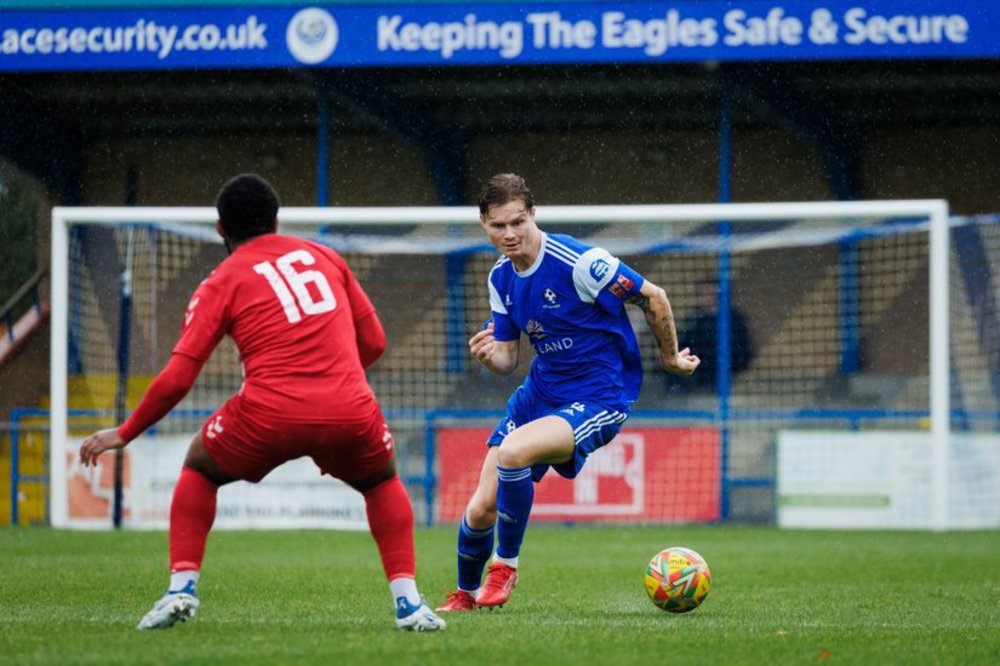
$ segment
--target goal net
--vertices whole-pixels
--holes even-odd
[[[534,514],[537,520],[663,522],[772,521],[791,526],[892,526],[930,528],[1000,525],[1000,446],[998,442],[998,296],[990,268],[1000,259],[1000,234],[984,220],[949,220],[942,201],[660,206],[542,206],[537,213],[539,227],[604,247],[668,292],[683,344],[705,358],[706,370],[696,380],[675,380],[658,369],[656,344],[637,309],[632,314],[645,365],[642,394],[616,442],[597,453],[574,482],[549,477],[538,486]],[[532,353],[526,340],[521,342],[522,364],[512,377],[492,377],[468,355],[467,340],[490,315],[485,279],[497,256],[477,223],[478,210],[464,208],[282,208],[279,232],[304,236],[340,251],[379,310],[388,337],[388,350],[368,374],[398,443],[399,466],[422,521],[457,521],[478,478],[486,436],[501,415],[507,395],[523,380]],[[54,526],[103,527],[111,525],[113,465],[107,454],[95,471],[79,467],[75,453],[86,433],[115,423],[116,395],[130,411],[170,355],[190,293],[226,254],[213,226],[216,211],[209,208],[55,208],[53,215],[51,521]],[[123,468],[123,525],[137,528],[165,527],[172,488],[191,437],[207,416],[241,386],[239,356],[228,338],[218,347],[189,395],[167,418],[127,448]],[[259,484],[233,484],[220,490],[219,527],[365,527],[362,498],[301,459],[276,471]]]

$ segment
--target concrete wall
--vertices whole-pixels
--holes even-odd
[[[466,201],[473,202],[480,182],[498,171],[516,171],[527,178],[541,204],[680,203],[714,202],[718,196],[718,136],[708,131],[643,132],[622,130],[576,134],[507,132],[477,137],[468,145]],[[126,197],[126,172],[130,165],[138,169],[138,205],[211,205],[219,186],[227,177],[245,171],[257,171],[275,183],[285,205],[316,205],[316,137],[290,136],[238,137],[124,138],[95,142],[86,149],[84,200],[87,205],[123,205]],[[872,129],[862,141],[861,194],[863,198],[948,198],[955,213],[968,214],[1000,211],[1000,135],[988,127]],[[430,174],[418,152],[381,133],[333,137],[330,148],[329,200],[331,205],[436,205],[440,203]],[[834,197],[816,153],[809,146],[779,129],[735,130],[732,147],[732,201],[828,200]]]

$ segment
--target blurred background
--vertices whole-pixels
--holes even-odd
[[[302,2],[291,0],[5,1],[0,12],[0,292],[5,340],[0,348],[0,521],[29,524],[49,522],[49,290],[52,206],[211,206],[220,184],[237,172],[256,171],[275,184],[285,206],[457,206],[474,204],[480,183],[497,171],[525,176],[537,198],[543,229],[545,206],[576,205],[944,199],[958,231],[952,240],[955,356],[964,375],[951,378],[955,428],[995,436],[1000,365],[995,278],[1000,179],[1000,7],[990,1],[664,2]],[[929,396],[927,228],[845,246],[845,238],[882,221],[832,219],[822,224],[771,223],[790,245],[713,247],[698,243],[621,253],[671,295],[683,340],[714,363],[696,382],[678,386],[655,370],[655,347],[637,324],[647,359],[645,387],[635,415],[650,442],[695,437],[695,492],[708,493],[707,508],[680,513],[637,511],[634,520],[780,522],[779,433],[791,429],[926,431]],[[486,378],[455,354],[488,313],[482,294],[490,254],[459,262],[418,245],[389,263],[376,245],[347,255],[379,308],[396,350],[372,373],[372,383],[388,408],[398,410],[397,436],[410,456],[406,469],[427,521],[455,519],[457,509],[435,495],[446,462],[433,447],[464,437],[481,442],[480,431],[439,433],[426,419],[436,409],[483,428],[517,381]],[[71,305],[70,354],[71,406],[109,419],[117,390],[121,308],[114,296],[126,254],[124,238],[83,231],[72,238],[79,308]],[[126,352],[127,406],[132,407],[169,352],[187,294],[223,255],[191,246],[148,261],[151,297],[163,318],[131,321],[138,347]],[[663,226],[663,240],[749,237],[760,230],[706,218],[701,224]],[[219,361],[218,381],[194,409],[205,408],[239,382],[236,363]],[[612,222],[592,228],[558,227],[612,245],[631,228]],[[998,446],[991,438],[972,467],[994,471]],[[975,502],[991,502],[999,473],[982,480]],[[336,236],[320,224],[308,233]],[[387,225],[385,234],[413,233]]]

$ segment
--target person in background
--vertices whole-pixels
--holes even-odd
[[[713,391],[717,389],[718,358],[717,347],[719,319],[718,283],[715,279],[707,278],[698,283],[699,295],[699,305],[694,312],[683,320],[678,327],[678,340],[683,341],[697,341],[699,346],[699,357],[701,361],[698,373],[686,382],[678,382],[668,375],[667,381],[679,390],[695,389]],[[743,313],[738,307],[731,303],[730,308],[730,368],[731,378],[748,369],[753,357],[753,348],[746,319]]]

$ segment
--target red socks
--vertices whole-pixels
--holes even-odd
[[[200,570],[208,534],[215,520],[218,487],[193,469],[185,466],[182,470],[173,494],[170,516],[170,564],[172,572],[182,570]],[[366,511],[371,533],[378,547],[387,579],[415,578],[415,555],[413,539],[414,516],[411,501],[400,479],[396,476],[365,493]]]
[[[170,544],[169,548],[171,572],[183,570],[199,571],[203,558],[208,534],[214,522],[216,511],[218,487],[196,471],[184,465],[174,491],[170,513]]]
[[[364,494],[367,516],[371,533],[378,547],[388,581],[403,577],[415,578],[415,555],[413,539],[414,516],[411,501],[400,478],[396,476]]]

